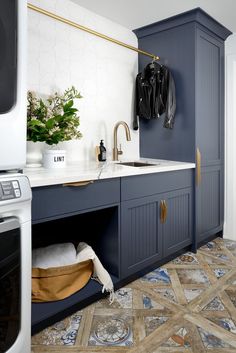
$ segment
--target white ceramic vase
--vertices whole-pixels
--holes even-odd
[[[31,168],[37,167],[41,167],[42,165],[42,154],[45,147],[45,143],[43,142],[39,142],[27,141],[27,148],[26,163],[26,167],[33,167]]]
[[[45,149],[43,153],[43,167],[48,169],[57,168],[64,168],[66,165],[66,150],[55,149],[51,148],[53,149]]]

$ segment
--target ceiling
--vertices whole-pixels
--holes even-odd
[[[200,7],[226,27],[233,32],[236,32],[236,22],[235,18],[236,10],[236,0],[158,0],[145,0],[147,1],[139,0],[70,0],[75,3],[111,20],[122,25],[127,28],[134,29],[149,24],[197,7]]]

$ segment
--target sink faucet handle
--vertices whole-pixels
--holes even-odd
[[[122,155],[123,153],[123,151],[121,149],[121,143],[119,146],[118,155]]]

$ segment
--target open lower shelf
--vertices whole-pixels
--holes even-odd
[[[87,285],[77,292],[69,297],[63,300],[53,302],[41,303],[32,303],[32,334],[36,333],[71,314],[78,310],[105,296],[102,292],[102,286],[96,281],[91,279],[87,284]],[[119,281],[117,277],[111,275],[114,285]]]
[[[104,267],[110,274],[114,274],[112,278],[114,285],[119,282],[118,278],[120,270],[119,265],[120,258],[119,255],[119,207],[117,205],[100,209],[92,210],[74,215],[68,215],[62,218],[48,221],[33,225],[32,230],[32,245],[33,249],[47,246],[53,244],[70,242],[77,246],[80,241],[88,243],[93,249]],[[32,334],[36,333],[60,320],[61,320],[104,296],[102,292],[102,286],[96,281],[91,279],[86,286],[66,299],[52,302],[42,303],[32,303]],[[80,231],[85,228],[87,232]]]

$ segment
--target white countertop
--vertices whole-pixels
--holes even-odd
[[[137,167],[120,165],[120,162],[109,161],[107,162],[78,162],[74,164],[69,164],[66,168],[56,169],[46,169],[42,167],[38,168],[25,168],[24,173],[29,179],[31,187],[36,187],[53,185],[80,181],[104,179],[122,177],[154,173],[171,171],[196,168],[194,163],[179,162],[164,160],[140,158],[134,161],[146,162],[154,164],[153,166]],[[127,162],[126,160],[122,160],[122,162]]]

